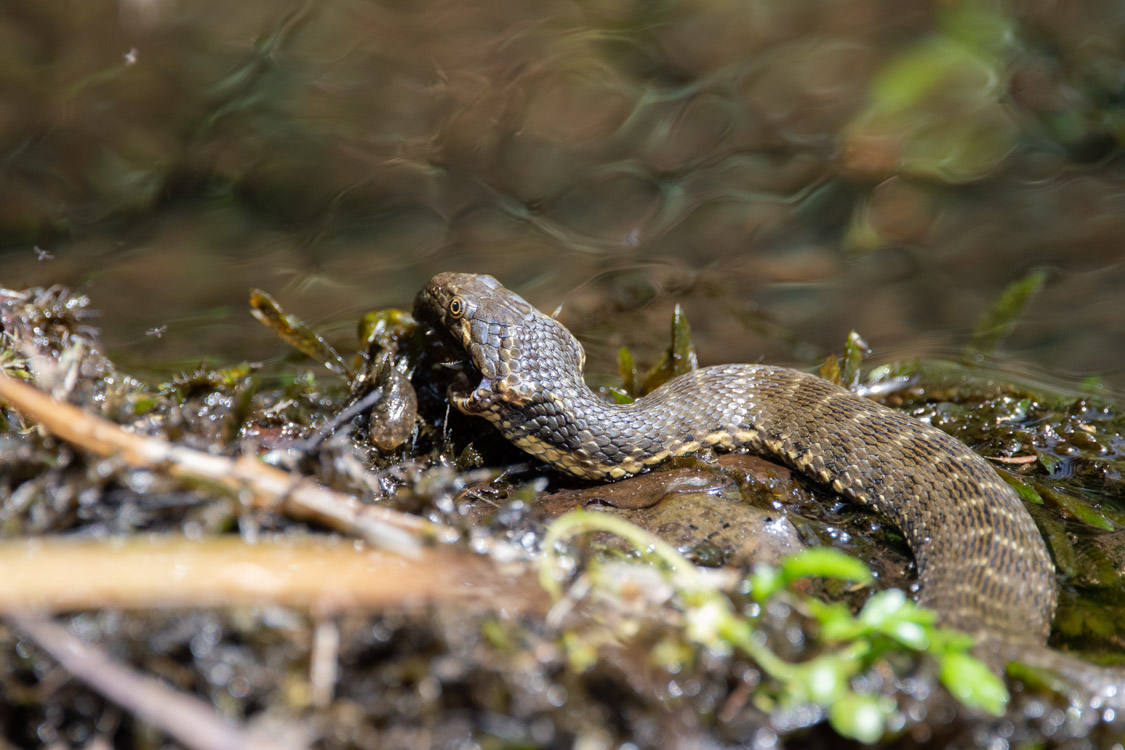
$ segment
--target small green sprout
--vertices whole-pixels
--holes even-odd
[[[850,331],[845,342],[842,364],[840,359],[835,354],[830,354],[820,368],[819,375],[833,383],[854,391],[858,388],[860,381],[861,369],[864,357],[870,352],[869,344],[855,331]]]
[[[681,305],[677,304],[674,308],[670,328],[670,343],[643,377],[639,373],[635,359],[627,347],[622,347],[618,352],[618,371],[622,381],[622,387],[608,389],[617,403],[628,403],[652,391],[673,378],[690,372],[698,368],[698,360],[692,339],[690,326]]]

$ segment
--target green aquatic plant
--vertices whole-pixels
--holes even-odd
[[[544,539],[539,566],[540,583],[556,602],[572,605],[573,591],[592,598],[601,590],[613,591],[621,577],[620,560],[610,563],[595,556],[581,576],[583,583],[565,596],[561,582],[573,567],[566,541],[583,534],[610,533],[627,541],[660,575],[659,585],[666,593],[653,597],[662,607],[671,607],[679,616],[671,620],[681,643],[717,654],[749,656],[767,678],[754,700],[762,710],[810,706],[821,709],[839,735],[869,743],[882,738],[898,706],[890,696],[874,691],[864,679],[891,652],[915,653],[936,660],[941,681],[963,704],[994,715],[1002,715],[1009,697],[1003,682],[969,652],[973,644],[971,636],[937,626],[935,612],[918,606],[897,588],[874,593],[856,614],[844,603],[826,603],[809,594],[799,593],[794,584],[805,578],[826,578],[864,586],[872,581],[871,571],[861,562],[833,548],[807,548],[774,567],[759,564],[744,581],[756,606],[740,608],[715,572],[696,567],[665,541],[617,517],[575,510],[552,522]],[[809,614],[814,621],[811,659],[791,662],[771,650],[759,624],[767,602],[778,601]],[[572,666],[582,669],[596,664],[596,638],[588,639],[564,631],[563,642],[570,651]],[[663,659],[682,657],[683,651],[665,645],[652,653]]]
[[[670,343],[643,377],[639,377],[634,357],[627,347],[622,347],[618,353],[618,368],[622,381],[622,387],[609,389],[610,395],[619,403],[628,403],[652,391],[672,379],[698,368],[698,359],[692,338],[691,329],[681,305],[676,304],[673,311],[670,327]]]
[[[974,326],[972,341],[965,353],[965,357],[970,360],[977,356],[993,354],[1001,342],[1012,330],[1021,317],[1027,304],[1041,291],[1047,280],[1048,272],[1040,267],[1007,285],[994,302],[978,318]]]
[[[858,387],[860,380],[862,363],[865,356],[870,352],[870,348],[866,341],[855,331],[850,331],[845,342],[842,360],[834,354],[829,354],[818,373],[829,381],[853,391]]]
[[[250,293],[250,314],[264,325],[274,331],[279,338],[314,361],[321,362],[329,371],[350,379],[354,376],[351,367],[328,341],[301,319],[284,311],[280,305],[268,293],[255,289]]]

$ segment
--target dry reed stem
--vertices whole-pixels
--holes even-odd
[[[0,612],[172,606],[195,607],[272,604],[296,607],[322,614],[357,608],[416,606],[437,600],[477,601],[506,611],[520,611],[540,605],[544,594],[532,576],[526,575],[518,565],[509,573],[488,558],[449,548],[425,548],[412,558],[361,547],[346,540],[311,537],[249,544],[234,536],[197,540],[176,536],[93,540],[49,537],[0,543]]]

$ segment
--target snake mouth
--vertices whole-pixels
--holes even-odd
[[[479,382],[481,378],[479,373],[471,373],[477,377],[470,377],[471,365],[467,368],[461,368],[457,369],[453,381],[449,386],[447,391],[450,397],[459,398],[468,398],[475,389],[474,380]]]
[[[428,335],[433,340],[432,355],[435,368],[444,373],[438,381],[448,380],[447,394],[452,397],[468,397],[484,381],[484,376],[459,344],[455,336],[445,329],[431,326]]]

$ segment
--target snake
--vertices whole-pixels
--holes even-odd
[[[481,379],[475,387],[451,386],[448,399],[460,412],[485,418],[511,443],[555,469],[586,480],[611,481],[648,471],[674,457],[717,451],[745,451],[785,464],[846,498],[884,516],[900,529],[916,561],[920,603],[936,611],[940,625],[965,631],[976,638],[978,655],[997,671],[1016,660],[1060,673],[1090,706],[1125,706],[1125,670],[1095,665],[1046,645],[1058,598],[1055,568],[1042,535],[1013,488],[981,457],[957,439],[923,421],[894,410],[809,372],[761,364],[733,364],[702,367],[678,376],[630,403],[616,403],[593,393],[584,380],[585,353],[579,341],[556,319],[543,313],[489,275],[447,272],[434,275],[415,299],[415,316],[448,335],[462,348]]]

